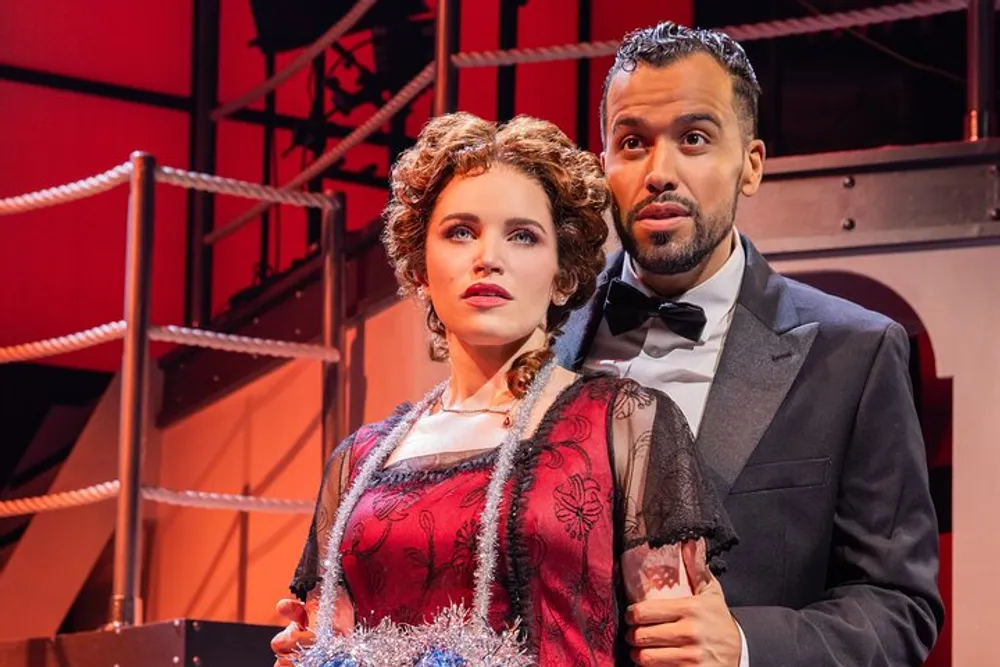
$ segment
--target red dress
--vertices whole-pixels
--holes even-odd
[[[498,629],[519,618],[530,648],[542,666],[614,665],[616,655],[624,657],[622,614],[628,603],[619,566],[621,552],[647,542],[653,547],[701,536],[708,538],[712,557],[733,543],[720,505],[703,478],[686,422],[677,407],[664,395],[625,379],[582,378],[565,389],[547,412],[534,436],[523,442],[501,507],[500,556],[489,620]],[[398,623],[422,623],[453,602],[472,604],[479,523],[496,450],[472,452],[443,462],[440,457],[402,461],[378,473],[354,510],[341,544],[343,584],[354,606],[356,621],[374,624],[387,615]],[[327,467],[313,525],[291,589],[304,600],[321,578],[321,558],[339,497],[368,451],[398,423],[402,409],[391,418],[362,428],[338,448]]]

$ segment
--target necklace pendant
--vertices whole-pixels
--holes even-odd
[[[509,413],[505,415],[503,422],[503,426],[504,428],[508,428],[510,427],[512,422],[510,414]]]

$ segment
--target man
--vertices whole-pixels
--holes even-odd
[[[738,196],[753,196],[761,179],[766,150],[755,134],[759,85],[742,47],[723,34],[664,23],[626,36],[607,77],[601,111],[604,151],[601,156],[615,201],[614,220],[624,251],[611,257],[592,305],[574,314],[556,348],[561,362],[571,368],[587,367],[627,376],[669,394],[685,413],[740,539],[719,581],[685,561],[698,587],[695,597],[679,601],[657,600],[635,604],[626,614],[632,659],[642,665],[809,666],[920,666],[935,640],[944,615],[937,587],[937,525],[928,489],[924,447],[909,385],[907,334],[889,319],[775,274],[749,241],[733,229]]]

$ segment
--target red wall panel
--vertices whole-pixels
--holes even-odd
[[[0,217],[0,346],[60,335],[122,318],[127,185],[114,190],[88,199],[25,214]],[[163,165],[186,167],[188,118],[182,113],[25,85],[0,82],[0,99],[12,101],[0,105],[0,194],[7,196],[58,185],[97,174],[127,160],[130,151],[142,149],[153,153]],[[156,230],[154,247],[152,319],[157,323],[180,323],[183,315],[185,192],[172,186],[160,185],[156,191]],[[53,363],[108,369],[115,367],[121,358],[117,346],[104,346],[71,356],[51,358]]]
[[[662,0],[658,2],[634,2],[624,3],[620,0],[593,0],[593,19],[591,25],[593,42],[620,38],[632,30],[652,25],[660,21],[670,20],[689,26],[693,20],[693,0]],[[596,152],[600,151],[601,141],[598,114],[604,80],[609,69],[613,63],[613,56],[592,59],[590,93],[592,114],[590,148]]]
[[[572,138],[575,134],[576,112],[576,61],[559,61],[546,63],[535,63],[518,66],[516,76],[516,112],[540,117],[553,122]],[[560,0],[533,0],[521,8],[518,41],[518,47],[536,47],[569,44],[577,41],[577,3]]]
[[[106,82],[186,96],[190,90],[192,5],[191,0],[148,0],[144,2],[131,2],[127,0],[103,0],[95,3],[76,0],[31,0],[0,2],[0,62],[13,65]]]

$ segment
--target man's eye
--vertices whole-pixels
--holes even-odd
[[[624,139],[621,144],[622,148],[626,150],[635,150],[641,148],[641,142],[638,137],[630,136]]]

